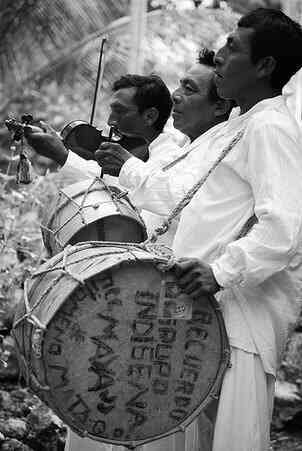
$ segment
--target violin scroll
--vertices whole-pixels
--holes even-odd
[[[9,131],[13,133],[12,137],[13,141],[21,141],[24,136],[25,132],[25,128],[28,127],[33,131],[39,131],[39,132],[43,131],[41,128],[36,126],[32,125],[34,122],[33,116],[30,114],[23,114],[21,117],[21,121],[19,121],[14,118],[10,118],[6,120],[5,119],[5,124]]]

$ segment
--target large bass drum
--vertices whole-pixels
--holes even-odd
[[[85,241],[106,241],[140,243],[146,239],[146,229],[143,221],[135,207],[131,203],[126,192],[121,191],[118,187],[106,185],[101,178],[95,178],[82,181],[60,189],[52,205],[47,210],[41,226],[44,244],[50,256],[62,251],[67,244],[74,244]]]
[[[31,387],[76,434],[104,442],[133,447],[167,436],[185,428],[218,393],[224,372],[229,362],[229,347],[222,315],[213,296],[205,296],[193,302],[179,290],[173,270],[169,269],[170,259],[166,255],[139,245],[89,242],[68,247],[43,265],[27,283],[25,300],[16,315],[13,332],[19,351],[21,365]]]

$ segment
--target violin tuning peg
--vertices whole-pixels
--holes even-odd
[[[33,121],[34,120],[32,114],[23,114],[21,117],[21,119],[22,123],[31,124]]]

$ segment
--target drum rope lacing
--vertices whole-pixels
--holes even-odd
[[[42,324],[39,320],[33,313],[47,297],[55,285],[63,278],[67,275],[82,285],[85,285],[85,279],[75,274],[70,270],[70,266],[86,260],[91,260],[91,255],[79,258],[68,263],[67,259],[71,254],[69,252],[79,248],[76,246],[67,245],[62,252],[62,264],[59,265],[60,260],[58,260],[54,267],[44,269],[36,272],[32,275],[32,279],[42,276],[55,271],[60,271],[60,273],[53,279],[51,284],[44,290],[34,305],[30,306],[28,299],[28,295],[29,291],[28,286],[28,280],[25,281],[24,286],[24,301],[26,313],[14,323],[14,327],[26,319],[45,331],[46,325]],[[164,271],[167,271],[169,267],[168,254],[172,251],[166,246],[166,254],[161,248],[165,247],[165,246],[153,244],[148,245],[133,243],[104,242],[94,241],[96,242],[81,243],[81,249],[90,248],[92,245],[101,249],[105,247],[119,246],[118,250],[100,253],[100,257],[111,255],[118,255],[123,256],[128,253],[132,257],[127,260],[130,261],[141,261],[137,255],[132,251],[137,250],[146,250],[153,253],[153,260],[159,268]]]
[[[47,226],[41,224],[41,229],[49,232],[60,247],[64,249],[64,245],[57,235],[62,229],[78,215],[81,217],[82,224],[86,226],[88,225],[83,210],[89,208],[97,208],[101,205],[113,203],[119,215],[123,213],[120,206],[120,199],[126,198],[127,201],[131,207],[136,213],[140,221],[144,224],[144,222],[137,208],[132,203],[128,197],[128,191],[120,191],[118,188],[119,193],[115,192],[115,188],[108,185],[101,177],[95,177],[85,191],[77,194],[79,195],[84,194],[80,204],[79,204],[63,190],[59,191],[60,195],[58,198],[57,202],[52,214],[50,216]],[[66,205],[67,201],[72,202],[71,203],[76,207],[76,211],[60,225],[60,226],[53,230],[49,227],[53,219],[55,213]],[[88,195],[94,191],[98,191],[99,188],[92,189],[96,183],[101,183],[106,191],[110,194],[111,200],[107,201],[98,202],[91,204],[85,204]],[[66,202],[60,203],[61,198],[60,196],[66,197]],[[129,209],[127,202],[122,205]]]

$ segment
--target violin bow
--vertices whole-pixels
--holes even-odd
[[[90,125],[93,125],[95,110],[97,98],[99,83],[99,82],[103,75],[102,64],[103,55],[104,51],[104,47],[106,40],[106,38],[103,38],[101,44],[99,59],[97,75],[96,84],[94,94],[93,102],[90,120]]]

